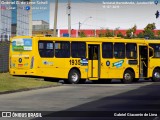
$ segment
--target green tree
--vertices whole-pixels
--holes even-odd
[[[144,37],[147,37],[152,39],[156,37],[155,36],[153,30],[156,29],[155,23],[151,23],[153,24],[148,24],[144,29]]]
[[[150,29],[148,30],[152,30],[156,29],[155,23],[151,23],[153,24],[148,24],[144,29],[144,31]]]
[[[158,34],[158,37],[160,37],[160,29],[157,34]]]
[[[80,33],[80,37],[86,37],[86,33],[85,35],[84,31],[81,31]]]
[[[101,29],[99,35],[99,37],[105,37],[105,34],[103,33],[103,29]]]
[[[135,24],[134,26],[126,31],[126,35],[128,35],[126,37],[128,38],[135,37],[135,33],[137,29],[137,26]]]
[[[152,30],[148,29],[147,28],[144,32],[144,37],[147,37],[152,39],[155,38],[154,33]]]
[[[113,32],[109,31],[111,30],[106,30],[105,37],[113,37]]]
[[[141,33],[137,34],[137,37],[140,38],[144,38],[144,33],[143,32],[139,32]]]
[[[117,35],[117,37],[122,37],[123,39],[124,36],[120,31]]]
[[[132,36],[133,30],[132,29],[128,29],[126,32],[127,37],[126,35],[127,38],[131,38]]]
[[[132,30],[135,35],[136,29],[137,31],[137,26],[135,24],[132,29]]]

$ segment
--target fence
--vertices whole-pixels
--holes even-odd
[[[9,70],[9,48],[10,44],[9,40],[9,36],[6,35],[2,36],[1,34],[0,39],[0,73],[8,72]]]

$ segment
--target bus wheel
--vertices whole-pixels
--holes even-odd
[[[133,81],[134,77],[134,73],[129,70],[126,70],[124,73],[122,82],[125,83],[131,83]]]
[[[155,69],[153,72],[152,79],[153,82],[157,82],[160,81],[160,70],[159,69]]]
[[[72,84],[76,84],[79,83],[80,79],[80,74],[78,70],[74,69],[72,69],[69,73],[68,79],[68,83]]]

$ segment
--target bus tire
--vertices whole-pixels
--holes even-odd
[[[152,81],[155,82],[159,82],[160,80],[160,69],[155,69],[153,72],[152,77]]]
[[[122,81],[124,83],[129,83],[133,82],[134,77],[134,73],[132,71],[128,70],[127,69],[124,73]]]
[[[80,74],[78,70],[74,69],[72,69],[69,73],[68,79],[68,83],[73,84],[78,84],[80,81]]]

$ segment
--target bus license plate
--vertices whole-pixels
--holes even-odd
[[[23,67],[23,64],[18,64],[18,67]]]

